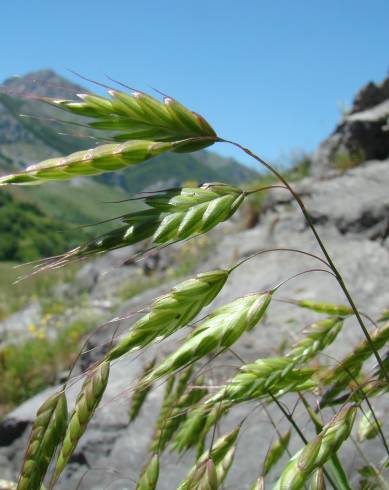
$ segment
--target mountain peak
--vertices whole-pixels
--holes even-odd
[[[37,71],[28,73],[22,76],[16,76],[9,78],[4,81],[3,86],[7,92],[17,97],[22,97],[28,95],[35,95],[59,98],[74,98],[75,94],[81,92],[85,92],[85,89],[78,85],[71,82],[65,78],[59,75],[53,69],[43,69]]]

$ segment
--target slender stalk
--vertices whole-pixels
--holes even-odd
[[[355,304],[347,288],[342,276],[335,265],[322,241],[304,204],[298,193],[294,190],[288,182],[273,166],[251,151],[238,143],[233,141],[218,138],[218,141],[230,144],[240,149],[263,165],[272,173],[276,176],[289,191],[299,206],[321,249],[327,260],[327,261],[335,275],[337,280],[345,295],[369,344],[386,379],[389,384],[389,375],[379,354],[373,343],[369,333]]]
[[[331,457],[329,461],[332,473],[333,473],[338,484],[341,490],[352,490],[348,483],[348,479],[346,474],[341,464],[337,455],[337,453],[334,453]]]

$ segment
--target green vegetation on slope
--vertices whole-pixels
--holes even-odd
[[[32,276],[27,279],[15,284],[15,281],[22,275],[28,274],[31,268],[26,267],[20,268],[16,268],[17,263],[0,261],[0,322],[11,314],[19,310],[34,299],[40,298],[46,300],[46,299],[53,303],[53,298],[50,293],[56,284],[70,281],[73,277],[77,267],[74,266],[58,269],[47,274],[40,274]]]
[[[43,256],[49,256],[57,254],[69,247],[69,245],[76,244],[76,236],[70,229],[63,229],[63,225],[46,214],[33,204],[15,200],[10,193],[2,191],[0,195],[0,260],[15,261],[28,261],[37,259]]]
[[[2,394],[0,406],[0,417],[13,407],[37,393],[49,385],[55,383],[59,372],[70,367],[76,358],[80,346],[80,342],[84,335],[92,329],[93,325],[82,321],[78,321],[68,326],[57,326],[60,330],[58,336],[54,341],[49,341],[43,328],[31,328],[32,338],[16,344],[9,344],[0,351],[0,390]]]

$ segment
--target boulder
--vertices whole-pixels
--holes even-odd
[[[381,85],[369,84],[357,94],[351,112],[346,115],[329,138],[323,141],[313,155],[312,174],[317,177],[327,177],[335,170],[345,170],[349,167],[356,166],[365,160],[383,160],[389,156],[389,133],[387,129],[387,123],[389,116],[389,76]]]

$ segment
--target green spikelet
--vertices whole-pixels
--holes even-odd
[[[185,480],[185,481],[181,483],[177,490],[217,490],[219,486],[217,477],[217,473],[215,465],[212,459],[210,457],[207,461],[197,464],[196,468],[192,475]]]
[[[361,442],[375,438],[379,433],[379,429],[381,424],[378,420],[378,426],[375,420],[371,411],[370,410],[365,414],[364,413],[359,424],[358,429],[358,438],[359,442]]]
[[[210,451],[208,450],[198,459],[196,464],[189,472],[186,478],[182,481],[177,490],[193,490],[204,487],[199,486],[195,486],[196,482],[201,482],[201,475],[203,475],[204,467],[210,462],[212,462],[215,473],[214,475],[215,487],[205,487],[203,488],[217,489],[226,476],[229,468],[232,463],[234,453],[233,449],[240,430],[240,425],[238,427],[226,435],[219,438],[215,443]],[[218,473],[222,479],[218,480]]]
[[[202,379],[198,380],[188,389],[187,384],[193,369],[186,369],[178,380],[176,390],[171,393],[167,401],[166,406],[163,405],[156,427],[151,448],[154,451],[162,452],[170,441],[177,430],[186,419],[188,409],[204,397],[207,393],[207,389],[203,388],[196,388],[196,383],[202,384]]]
[[[197,444],[199,439],[199,434],[202,434],[203,427],[205,426],[207,421],[208,413],[203,407],[198,407],[191,411],[175,436],[173,446],[176,451],[180,453],[185,451]]]
[[[33,425],[28,446],[26,452],[22,469],[17,487],[17,490],[39,490],[41,486],[49,465],[53,457],[56,448],[60,443],[65,435],[67,420],[67,407],[66,398],[64,392],[60,392],[55,394],[45,401],[39,409]]]
[[[20,172],[6,176],[0,177],[0,186],[12,184],[39,184],[47,181],[56,180],[65,180],[80,176],[97,175],[106,172],[110,172],[123,169],[131,165],[137,164],[149,159],[157,156],[162,153],[174,149],[174,143],[160,143],[153,141],[134,141],[136,140],[122,143],[117,143],[102,145],[92,149],[77,152],[64,157],[53,158],[29,166],[24,170]]]
[[[150,372],[153,368],[157,360],[154,358],[145,366],[141,376],[134,388],[129,411],[129,419],[130,423],[135,420],[139,413],[146,399],[146,398],[152,387],[153,386],[146,386],[141,382],[142,378]]]
[[[163,431],[163,436],[160,442],[160,451],[163,451],[166,446],[170,441],[177,430],[186,419],[188,410],[202,399],[208,392],[208,390],[204,388],[196,388],[196,381],[193,386],[185,393],[175,400],[167,420],[165,421],[165,425]],[[198,380],[197,383],[202,384],[202,380]]]
[[[73,412],[70,419],[62,446],[57,461],[51,483],[52,487],[58,479],[76,448],[78,442],[85,431],[103,395],[108,381],[109,373],[109,362],[103,362],[93,372],[88,373],[80,392],[77,398]]]
[[[175,399],[175,395],[173,391],[173,388],[175,380],[174,376],[171,376],[166,382],[165,391],[162,402],[161,408],[157,419],[155,423],[154,432],[151,438],[150,449],[151,452],[160,452],[159,447],[165,447],[168,441],[163,440],[164,430],[168,417],[172,410],[172,405]]]
[[[311,390],[317,387],[318,381],[315,380],[314,376],[317,370],[313,368],[301,368],[297,367],[294,361],[285,357],[270,358],[260,359],[252,363],[242,366],[236,376],[229,382],[225,388],[220,389],[217,393],[207,400],[206,404],[211,405],[223,401],[231,403],[238,403],[249,400],[269,397],[269,390],[275,396],[279,396],[287,392]]]
[[[173,373],[180,368],[189,365],[213,351],[231,346],[245,331],[250,330],[261,320],[270,302],[272,296],[272,292],[254,294],[240,298],[212,312],[206,320],[196,328],[192,334],[183,342],[185,343],[166,359],[145,378],[145,383],[150,383],[167,374]]]
[[[220,404],[214,407],[210,410],[206,410],[207,415],[200,433],[197,438],[196,443],[196,454],[198,459],[204,451],[207,437],[211,429],[220,419],[227,411],[228,407],[226,406],[220,406]],[[189,447],[187,446],[182,448],[182,450],[189,449]]]
[[[233,462],[236,450],[234,446],[229,449],[229,450],[226,455],[221,462],[217,465],[216,464],[216,469],[218,488],[220,487],[226,478],[231,467]]]
[[[145,203],[151,207],[167,213],[153,236],[154,243],[165,243],[171,240],[184,239],[192,235],[207,232],[219,223],[228,219],[234,214],[244,200],[245,195],[241,189],[229,185],[217,183],[209,183],[197,188],[184,188],[177,192],[173,191],[159,196],[152,196],[145,199]]]
[[[116,249],[135,244],[150,238],[155,232],[161,221],[161,217],[159,212],[154,210],[147,210],[134,213],[123,218],[126,223],[126,225],[103,234],[72,250],[61,257],[61,262],[65,263],[70,261],[92,256]]]
[[[95,119],[87,124],[93,129],[115,131],[114,140],[149,140],[165,142],[171,142],[190,139],[200,139],[181,146],[180,151],[195,151],[213,144],[216,134],[212,127],[208,124],[202,116],[189,110],[175,100],[165,96],[162,102],[142,92],[134,91],[131,95],[117,90],[109,90],[110,99],[87,94],[79,94],[80,101],[43,99],[48,103],[71,113]]]
[[[136,490],[155,490],[158,481],[159,473],[159,458],[156,453],[145,466],[142,472],[138,482],[136,486]]]
[[[302,449],[294,455],[284,469],[273,490],[297,490],[301,489],[315,470],[322,467],[326,462],[339,448],[345,440],[349,437],[356,415],[356,406],[346,406],[325,426],[321,432]]]
[[[265,488],[264,480],[262,476],[255,481],[253,485],[250,489],[251,490],[264,490]]]
[[[169,443],[168,435],[164,429],[165,429],[168,419],[174,408],[174,403],[184,392],[187,386],[188,381],[192,373],[192,369],[190,368],[185,370],[179,379],[175,390],[173,390],[175,382],[176,381],[174,376],[169,377],[166,382],[165,391],[159,415],[156,422],[154,432],[151,440],[150,451],[161,453],[161,448],[163,448]]]
[[[263,463],[262,475],[266,476],[277,463],[283,455],[287,449],[290,441],[291,431],[289,431],[282,435],[272,444],[267,453],[265,459]]]
[[[320,303],[310,300],[299,300],[295,302],[298,306],[309,309],[316,312],[321,313],[343,317],[353,315],[353,311],[351,307],[345,305],[341,305],[326,303]]]
[[[365,361],[370,358],[373,353],[367,340],[363,340],[355,347],[353,351],[349,354],[332,370],[327,374],[323,380],[325,384],[333,383],[331,387],[325,392],[320,402],[320,406],[325,406],[334,402],[337,395],[353,381],[352,377],[357,378]],[[389,323],[387,323],[375,330],[371,335],[371,339],[374,345],[377,350],[381,349],[389,339]]]
[[[113,139],[120,142],[100,146],[91,150],[77,152],[65,157],[54,158],[29,166],[24,171],[0,178],[0,185],[19,184],[36,184],[51,180],[61,180],[86,175],[92,175],[119,170],[131,165],[139,163],[167,151],[189,152],[198,150],[213,144],[217,139],[215,131],[200,115],[190,111],[173,99],[166,97],[162,103],[146,94],[138,92],[129,95],[119,91],[110,91],[111,99],[89,94],[79,94],[80,101],[59,100],[44,98],[46,102],[72,113],[94,119],[86,124],[93,128],[115,132]]]
[[[309,490],[326,490],[326,488],[323,469],[319,468],[314,472],[310,482]]]
[[[180,398],[184,393],[188,386],[189,381],[193,373],[194,369],[194,365],[192,365],[182,371],[181,374],[178,379],[176,388],[175,393],[175,398],[176,400]]]
[[[307,335],[301,340],[287,353],[287,357],[299,362],[306,362],[314,357],[319,352],[323,350],[335,340],[343,325],[343,318],[333,317],[316,322],[302,332]]]
[[[216,270],[198,274],[194,277],[181,283],[176,286],[167,294],[155,300],[150,307],[150,312],[145,315],[135,323],[130,332],[125,338],[121,340],[117,346],[110,351],[107,355],[107,360],[113,360],[134,349],[141,348],[146,346],[156,339],[162,339],[167,337],[183,326],[185,326],[196,317],[198,313],[214,299],[223,287],[229,275],[229,271],[223,270]]]
[[[165,192],[147,197],[143,200],[149,209],[122,215],[121,220],[125,225],[108,232],[70,251],[62,256],[60,261],[61,265],[66,262],[98,254],[137,243],[148,238],[155,244],[162,244],[177,240],[182,240],[194,235],[205,233],[220,223],[230,218],[236,211],[242,203],[246,195],[241,189],[220,183],[208,183],[200,187],[186,188]]]
[[[181,425],[180,429],[176,434],[174,438],[173,446],[176,451],[181,453],[196,445],[200,445],[196,453],[201,455],[204,451],[205,439],[210,429],[217,421],[221,414],[217,417],[214,410],[210,411],[201,406],[192,410],[187,416],[185,422]]]

